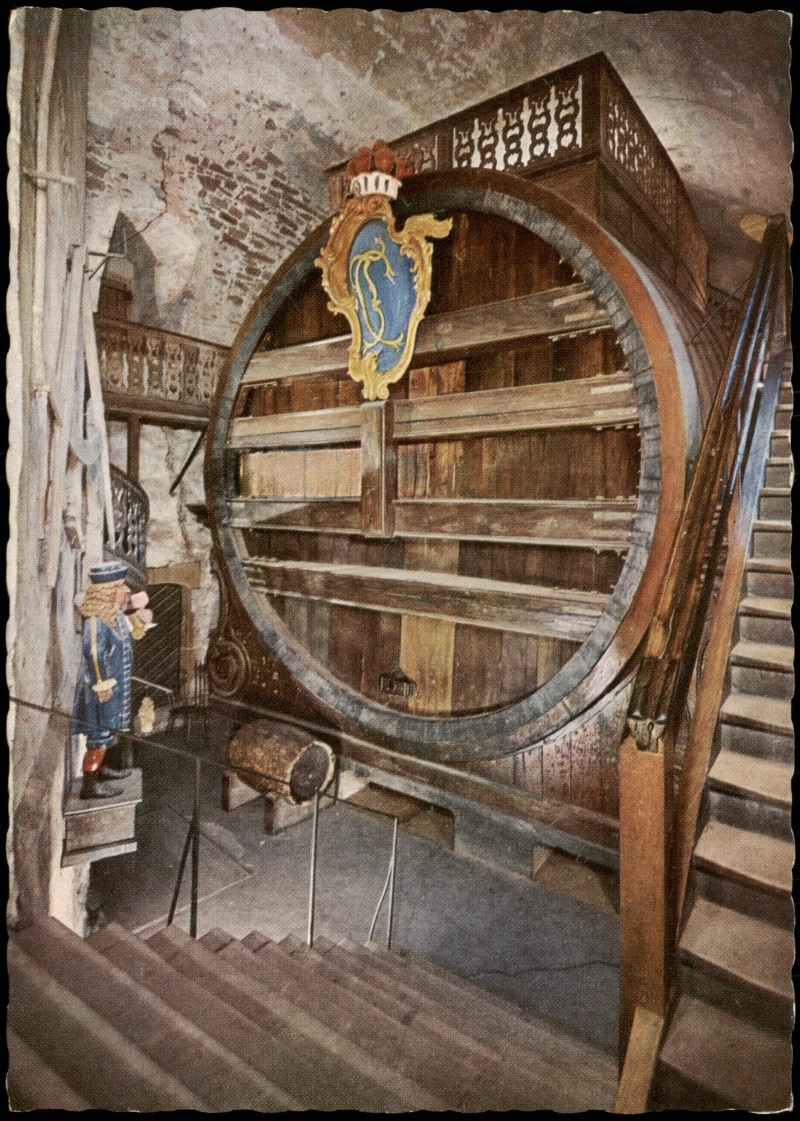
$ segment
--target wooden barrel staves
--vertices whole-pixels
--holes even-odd
[[[635,658],[658,595],[703,422],[703,403],[717,362],[697,312],[582,211],[550,192],[505,173],[462,170],[410,179],[395,207],[400,221],[425,212],[453,219],[452,233],[435,244],[431,299],[409,370],[384,401],[365,401],[350,375],[345,321],[329,310],[317,259],[330,234],[328,222],[313,232],[265,287],[234,342],[212,409],[206,465],[210,523],[232,616],[213,646],[210,664],[248,666],[214,687],[218,695],[307,717],[309,711],[352,735],[406,754],[444,761],[492,760],[545,738],[595,703]]]
[[[272,798],[280,798],[294,805],[302,805],[309,802],[330,783],[334,772],[334,757],[331,748],[302,730],[268,720],[257,720],[242,726],[232,737],[227,748],[226,763],[247,785]]]

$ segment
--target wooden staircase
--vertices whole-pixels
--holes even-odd
[[[674,1107],[739,1108],[756,1112],[788,1109],[791,1101],[792,962],[794,957],[792,886],[791,780],[793,771],[793,733],[790,704],[794,686],[791,611],[792,600],[789,423],[792,410],[791,385],[782,388],[738,615],[738,635],[729,660],[730,691],[719,712],[719,747],[706,784],[707,817],[696,846],[693,862],[693,890],[679,946],[681,970],[678,999],[661,1055],[668,1104]]]
[[[550,1109],[563,1112],[611,1108],[616,1086],[616,1059],[524,1015],[518,1008],[440,968],[406,954],[319,939],[312,950],[290,936],[278,944],[255,932],[240,942],[215,929],[197,942],[173,925],[143,941],[114,923],[83,941],[52,918],[15,934],[9,942],[8,1086],[12,1109],[103,1109],[118,1111],[198,1110],[207,1112],[359,1109],[365,1111]]]

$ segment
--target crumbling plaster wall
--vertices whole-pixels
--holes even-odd
[[[453,12],[431,8],[410,12],[281,8],[256,13],[227,8],[182,12],[161,8],[104,8],[93,12],[89,106],[88,218],[91,248],[105,248],[120,209],[142,231],[156,258],[156,304],[160,326],[227,344],[271,271],[327,212],[324,168],[380,134],[388,139],[594,51],[606,51],[670,153],[689,190],[712,246],[712,280],[731,288],[747,271],[754,249],[737,227],[744,211],[786,211],[791,195],[788,63],[790,16],[778,11],[746,12]]]
[[[253,299],[276,266],[327,213],[324,167],[378,132],[398,133],[423,120],[424,108],[417,118],[390,96],[377,94],[367,77],[359,79],[332,54],[318,60],[286,36],[270,13],[218,9],[186,12],[108,8],[93,13],[92,58],[89,104],[88,212],[90,245],[94,250],[106,248],[119,210],[123,211],[145,238],[156,259],[155,279],[158,326],[228,345]]]

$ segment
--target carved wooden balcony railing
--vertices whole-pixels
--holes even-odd
[[[135,417],[156,423],[203,428],[208,420],[210,405],[228,349],[212,343],[122,320],[117,320],[96,316],[95,323],[103,393],[107,415],[113,419],[128,419]]]
[[[147,582],[146,559],[146,536],[149,513],[149,502],[146,492],[120,469],[111,465],[111,485],[115,532],[113,541],[106,539],[104,543],[105,560],[120,560],[127,564],[132,580],[143,587]]]
[[[652,268],[704,310],[707,278],[707,248],[698,222],[679,175],[664,148],[607,57],[601,52],[517,87],[391,142],[391,148],[414,162],[417,173],[463,168],[501,170],[542,182],[586,210]],[[329,187],[333,208],[338,208],[348,188],[344,163],[329,169]]]

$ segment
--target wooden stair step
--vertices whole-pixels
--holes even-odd
[[[782,736],[793,736],[790,702],[786,699],[741,693],[732,693],[727,697],[720,710],[720,718],[722,722]]]
[[[448,1049],[448,1063],[435,1064],[430,1058],[443,1045],[442,1040],[411,1008],[403,1023],[374,1005],[368,987],[350,978],[343,984],[310,972],[308,965],[279,950],[275,944],[266,945],[254,953],[239,945],[231,944],[220,951],[217,956],[236,963],[242,969],[292,1000],[314,1009],[321,1019],[362,1045],[383,1062],[393,1064],[396,1069],[453,1109],[459,1110],[476,1083],[480,1067],[471,1065],[469,1056],[457,1045]]]
[[[695,850],[695,861],[697,866],[757,889],[772,893],[791,892],[794,845],[790,842],[733,826],[711,818],[702,832]]]
[[[794,767],[780,760],[749,755],[724,748],[719,753],[709,773],[710,784],[716,788],[747,797],[761,800],[789,810],[792,802],[791,781]]]
[[[581,1084],[571,1088],[577,1103],[572,1109],[604,1108],[599,1102],[607,1102],[609,1110],[615,1097],[618,1071],[615,1058],[571,1036],[556,1026],[539,1019],[531,1019],[518,1006],[433,962],[422,958],[405,949],[388,951],[372,942],[363,949],[382,959],[388,969],[457,1010],[465,1020],[482,1025],[485,1031],[508,1040],[510,1048],[520,1053],[538,1055],[552,1070],[562,1067],[582,1069]]]
[[[117,1029],[133,1044],[167,1071],[175,1072],[178,1078],[212,1110],[228,1109],[234,1092],[244,1108],[264,1110],[291,1107],[295,1101],[259,1075],[207,1034],[205,1029],[178,1011],[168,993],[169,975],[160,977],[165,993],[148,989],[109,959],[52,919],[20,934],[20,943],[29,955]]]
[[[91,1102],[93,1108],[114,1111],[154,1112],[183,1109],[206,1111],[205,1102],[145,1054],[105,1018],[72,992],[30,956],[15,937],[8,942],[9,984],[9,1026],[40,1054],[63,1080],[80,1096]],[[81,944],[81,940],[73,934],[74,944]],[[32,926],[25,933],[39,929]]]
[[[793,988],[791,974],[794,955],[794,939],[791,932],[702,898],[696,898],[680,941],[681,953],[713,974],[737,985],[754,989],[760,993],[783,1003],[793,1001]]]
[[[684,1079],[707,1090],[734,1107],[755,1112],[781,1111],[791,1107],[791,1070],[792,1050],[790,1041],[739,1018],[706,1002],[685,995],[680,997],[670,1023],[660,1057],[661,1063]]]
[[[147,943],[176,969],[229,1003],[256,1025],[290,1045],[301,1046],[307,1051],[326,1052],[340,1063],[338,1078],[345,1083],[351,1077],[353,1086],[351,1103],[367,1102],[363,1107],[380,1112],[392,1110],[443,1109],[445,1103],[401,1074],[392,1062],[383,1062],[362,1046],[362,1040],[356,1040],[331,1026],[323,1001],[312,994],[308,1000],[287,999],[278,983],[270,987],[267,971],[259,968],[255,956],[235,941],[215,954],[173,926],[165,928],[149,938]],[[242,961],[253,970],[239,968]]]
[[[338,1069],[337,1060],[316,1054],[308,1055],[296,1038],[289,1043],[263,1031],[254,1033],[252,1022],[217,995],[179,973],[150,947],[117,924],[110,924],[89,939],[92,945],[141,984],[157,992],[170,1007],[196,1024],[225,1048],[241,1066],[229,1091],[227,1109],[262,1108],[246,1104],[255,1097],[285,1104],[287,1097],[310,1108],[324,1103],[325,1108],[348,1108],[353,1102],[351,1079],[332,1080]]]
[[[6,1035],[8,1058],[7,1085],[10,1110],[14,1112],[38,1109],[73,1111],[81,1111],[93,1108],[91,1102],[78,1093],[52,1069],[47,1059],[42,1057],[19,1036],[12,1028],[8,1028]]]

